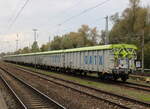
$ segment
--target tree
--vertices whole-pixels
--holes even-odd
[[[99,43],[100,45],[104,45],[105,43],[105,31],[103,29],[101,32],[100,39],[101,39]]]
[[[34,41],[32,45],[31,52],[39,52],[40,51],[39,48],[37,41]]]
[[[86,42],[87,44],[87,39],[89,36],[89,31],[90,29],[88,25],[82,25],[81,28],[78,29],[78,31],[83,39],[83,45],[87,45]]]
[[[134,27],[137,19],[135,18],[137,18],[137,14],[139,7],[140,0],[130,0],[130,6],[129,13],[129,17],[128,15],[129,19],[128,19],[130,23],[131,34],[132,33],[134,33]],[[130,17],[131,17],[131,18],[130,19]]]
[[[26,53],[30,53],[32,51],[28,48],[30,47],[24,47],[21,51],[22,54]]]
[[[1,54],[0,52],[0,57],[2,57],[6,55],[6,53],[2,52]]]
[[[96,28],[89,28],[89,26],[87,25],[82,25],[78,30],[77,32],[71,32],[62,36],[55,36],[53,41],[51,42],[50,46],[51,50],[56,50],[63,49],[74,48],[88,46],[97,45],[97,39],[98,33]],[[43,45],[41,49],[43,50],[45,47],[45,45]]]
[[[97,45],[97,40],[98,32],[96,27],[92,29],[91,28],[90,35],[93,45]]]
[[[50,50],[50,43],[46,43],[48,44],[43,44],[40,49],[41,53],[42,52]]]
[[[57,50],[61,49],[61,44],[62,38],[59,36],[55,36],[53,41],[51,43],[51,50]]]
[[[110,33],[110,39],[111,43],[121,43],[119,42],[123,43],[124,42],[131,43],[139,45],[139,41],[135,40],[137,39],[137,34],[141,34],[142,33],[138,33],[144,28],[145,22],[142,21],[145,21],[146,17],[147,9],[145,8],[143,8],[139,6],[140,0],[130,0],[129,8],[125,9],[123,13],[122,14],[121,18],[119,18],[118,22],[115,22],[112,29]]]
[[[145,43],[145,50],[144,48],[145,56],[144,55],[145,62],[145,68],[150,68],[150,43],[149,41],[146,45]]]
[[[119,17],[119,13],[115,13],[114,15],[110,16],[110,20],[115,24],[118,23],[120,18]]]
[[[147,25],[146,22],[148,10],[148,8],[142,7],[138,4],[140,4],[140,0],[130,0],[130,3],[128,8],[124,10],[121,17],[116,21],[118,22],[113,22],[114,24],[110,32],[110,42],[113,43],[129,43],[137,45],[139,49],[138,50],[138,58],[141,58],[141,41],[142,33],[143,29],[145,32],[144,37],[145,35],[145,66],[148,68],[150,68],[149,60],[146,58],[150,57],[150,53],[146,50],[149,50],[148,44],[150,43],[150,24]]]

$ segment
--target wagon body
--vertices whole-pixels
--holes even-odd
[[[79,70],[77,69],[81,70],[98,72],[109,72],[112,68],[113,70],[114,64],[114,62],[112,61],[114,58],[113,53],[112,55],[112,50],[92,50],[90,51],[86,51],[70,52],[64,53],[64,64],[65,62],[64,66],[65,68],[69,68]]]
[[[70,69],[75,71],[79,71],[90,72],[90,73],[95,72],[105,74],[105,73],[110,74],[117,74],[118,72],[118,75],[127,73],[132,70],[135,70],[134,63],[136,56],[135,50],[137,49],[136,46],[127,44],[114,44],[110,45],[96,46],[91,47],[87,47],[71,49],[61,50],[54,51],[42,52],[32,53],[15,55],[7,56],[3,57],[3,60],[6,61],[18,63],[28,64],[31,65],[46,66],[59,69],[66,69],[64,70]]]

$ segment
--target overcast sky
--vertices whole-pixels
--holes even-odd
[[[111,0],[100,6],[90,11],[63,24],[63,22],[73,16],[77,15],[86,9],[87,9],[105,1],[107,0],[30,0],[17,19],[16,22],[12,23],[14,21],[15,17],[20,9],[21,9],[26,0],[0,0],[0,44],[0,52],[13,51],[16,49],[16,45],[17,33],[19,36],[19,48],[24,48],[22,47],[28,46],[32,44],[34,39],[32,30],[35,28],[38,29],[38,37],[37,39],[40,45],[46,42],[48,42],[49,37],[49,35],[52,41],[54,35],[67,33],[71,31],[77,31],[78,28],[83,24],[87,24],[91,27],[95,27],[99,30],[105,29],[105,21],[104,17],[107,15],[110,16],[115,13],[117,12],[121,13],[125,8],[127,8],[129,3],[128,0]],[[141,5],[145,6],[150,5],[150,0],[141,0]],[[58,24],[62,24],[63,25],[59,26],[58,25]]]

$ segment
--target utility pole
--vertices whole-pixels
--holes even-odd
[[[106,16],[105,19],[106,19],[106,23],[105,34],[105,45],[109,44],[109,39],[108,26],[108,16]]]
[[[18,37],[19,37],[17,33],[16,45],[16,52],[18,49]]]
[[[34,41],[36,42],[37,33],[37,29],[33,29],[34,35]]]
[[[144,73],[144,51],[145,39],[144,41],[145,37],[144,34],[145,36],[144,27],[145,27],[144,25],[142,32],[142,42],[141,46],[142,48],[142,73]],[[150,7],[148,5],[148,10],[146,22],[146,26],[150,24]]]
[[[142,73],[144,73],[144,49],[145,39],[144,41],[145,37],[144,34],[145,36],[144,27],[145,27],[144,25],[142,32],[142,45],[141,43],[142,51]],[[145,21],[146,26],[150,24],[150,7],[148,5],[148,10],[147,14],[146,23]]]
[[[36,35],[37,29],[33,29],[34,35],[34,42],[36,42],[36,41],[37,33]],[[35,53],[35,64],[34,62],[35,72],[36,70],[36,66],[37,62],[36,55],[36,50]]]
[[[51,49],[50,42],[51,44],[51,37],[49,35],[48,43],[49,47],[48,45],[48,51],[52,50]]]
[[[48,46],[49,44],[48,50],[50,51],[51,50],[50,43],[50,35],[49,37],[49,41],[48,44],[49,42]]]
[[[148,6],[148,10],[147,17],[147,23],[149,26],[150,22],[150,6]]]
[[[31,45],[29,41],[29,48],[31,48]]]
[[[142,31],[142,45],[141,43],[142,51],[142,73],[144,73],[144,28]]]
[[[59,36],[60,30],[62,25],[60,24],[58,24],[57,36],[58,34]]]
[[[50,42],[50,35],[49,37],[49,44]]]

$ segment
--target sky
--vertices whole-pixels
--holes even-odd
[[[18,33],[18,48],[22,48],[26,46],[31,46],[34,40],[34,36],[33,29],[37,29],[37,40],[40,46],[41,45],[49,41],[49,36],[52,41],[55,35],[62,35],[68,33],[72,31],[78,31],[76,30],[82,26],[80,25],[87,24],[92,28],[96,26],[99,31],[103,29],[104,31],[105,27],[105,21],[104,17],[113,15],[114,14],[118,12],[121,16],[121,14],[125,8],[127,8],[129,4],[129,0],[109,0],[102,5],[83,14],[69,21],[64,23],[64,21],[68,20],[69,19],[73,16],[75,16],[79,14],[85,10],[103,2],[107,0],[29,0],[29,1],[20,14],[17,18],[18,19],[14,20],[17,15],[17,14],[21,9],[26,1],[27,0],[0,0],[0,40],[0,52],[8,52],[8,51],[12,52],[16,50],[16,45],[17,35]],[[141,0],[141,5],[144,6],[150,5],[150,0]],[[111,28],[112,24],[113,23],[109,22],[109,28]]]

